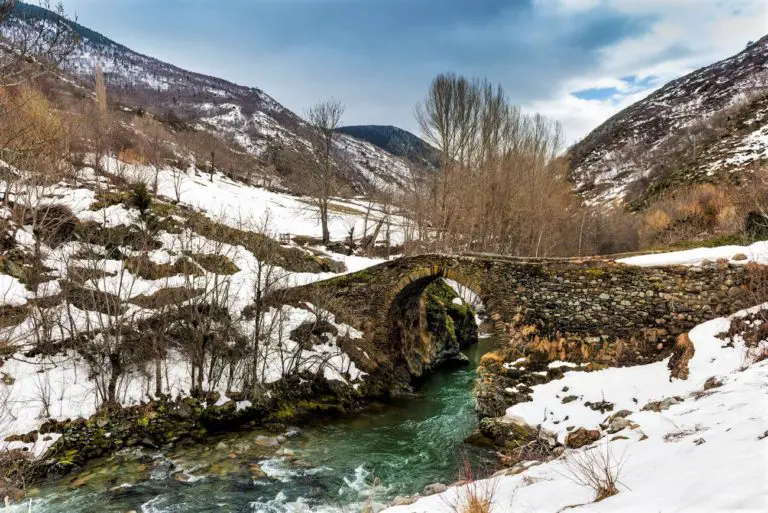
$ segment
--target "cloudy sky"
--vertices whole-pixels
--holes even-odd
[[[412,109],[424,95],[432,77],[445,70],[501,82],[511,100],[531,111],[538,111],[560,121],[572,143],[621,108],[637,100],[669,80],[742,50],[748,42],[768,33],[768,2],[764,0],[64,0],[66,10],[77,15],[81,23],[139,51],[186,68],[261,88],[289,108],[302,115],[310,104],[326,97],[341,98],[346,105],[345,124],[394,124],[418,133]]]

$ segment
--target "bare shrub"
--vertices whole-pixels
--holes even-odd
[[[458,474],[459,480],[462,484],[456,488],[456,492],[454,496],[450,498],[441,497],[447,506],[455,513],[490,513],[492,509],[498,486],[498,480],[494,478],[482,479],[478,479],[468,458],[464,457],[461,462]]]
[[[738,199],[741,194],[740,190],[727,186],[716,186],[709,184],[699,184],[678,190],[660,199],[643,215],[640,230],[641,241],[644,246],[663,245],[694,239],[703,235],[710,236],[721,234],[730,234],[742,232],[743,217]]]
[[[619,493],[618,486],[622,485],[620,479],[624,464],[624,458],[615,456],[609,444],[604,449],[596,448],[566,452],[562,461],[566,471],[565,476],[576,484],[592,489],[595,494],[595,502],[600,501]]]

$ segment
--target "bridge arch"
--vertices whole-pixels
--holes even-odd
[[[428,332],[425,313],[425,293],[432,284],[442,279],[448,279],[472,291],[480,300],[484,308],[488,299],[483,292],[482,281],[478,276],[464,272],[456,267],[455,262],[447,261],[447,264],[440,262],[425,266],[417,266],[403,273],[390,289],[383,303],[385,315],[383,321],[381,335],[386,341],[387,345],[395,351],[412,377],[419,377],[445,362],[447,358],[456,356],[458,347],[447,348],[432,342],[431,338],[433,334]]]

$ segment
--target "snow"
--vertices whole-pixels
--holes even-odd
[[[111,316],[60,303],[44,309],[35,306],[21,323],[0,328],[0,338],[19,352],[0,364],[0,378],[8,377],[14,384],[0,386],[0,400],[8,401],[0,413],[0,437],[34,430],[47,419],[86,418],[95,413],[99,400],[96,381],[88,379],[89,367],[75,352],[46,357],[22,356],[43,337],[52,342],[68,338],[74,331],[106,327],[125,318],[140,319],[154,313],[127,302],[124,316]],[[240,270],[229,276],[218,276],[201,268],[199,276],[176,275],[154,280],[145,279],[129,271],[121,260],[83,260],[76,256],[90,248],[98,255],[104,248],[73,241],[51,248],[41,245],[44,266],[51,269],[51,280],[39,285],[37,291],[28,291],[17,278],[0,273],[0,305],[24,306],[29,300],[55,296],[61,292],[60,280],[65,280],[73,267],[98,272],[99,277],[83,282],[85,288],[113,294],[126,301],[173,287],[190,287],[212,293],[215,288],[229,290],[223,301],[236,318],[251,303],[259,261],[246,247],[214,241],[188,230],[176,234],[162,233],[156,236],[161,248],[144,253],[123,248],[126,257],[145,256],[156,264],[173,264],[184,254],[218,254],[227,256]],[[159,172],[159,197],[176,198],[175,184],[180,186],[182,207],[192,208],[218,222],[243,230],[266,230],[275,239],[280,232],[319,238],[320,227],[315,210],[307,199],[245,185],[217,174],[211,184],[208,174],[192,168],[185,171],[164,169]],[[258,378],[267,384],[280,379],[297,359],[300,368],[324,373],[324,377],[358,387],[364,375],[337,345],[337,337],[361,338],[363,334],[311,305],[268,310],[263,325],[270,326],[275,321],[281,328],[265,336],[262,369]],[[78,174],[79,185],[62,183],[10,193],[14,201],[35,206],[58,204],[69,206],[81,222],[91,221],[111,227],[141,223],[137,210],[118,204],[91,211],[97,195],[89,187],[109,189],[109,181],[85,167]],[[359,200],[333,200],[337,213],[331,215],[331,237],[344,240],[353,225],[358,238],[363,235],[366,214],[369,231],[385,213],[384,206]],[[120,380],[118,398],[126,406],[151,398],[154,392],[153,368],[132,370]],[[170,353],[164,363],[164,392],[174,396],[187,394],[191,387],[189,362],[180,354]],[[322,314],[339,332],[307,350],[287,338],[290,331]],[[107,158],[103,164],[108,171],[131,182],[153,182],[154,169]],[[332,273],[296,273],[273,267],[281,287],[291,287],[337,276]],[[335,254],[319,247],[310,250],[346,264],[347,272],[355,272],[385,261],[380,259]],[[40,455],[59,435],[30,444],[0,442],[0,449],[24,446]],[[30,227],[19,227],[14,233],[17,244],[29,250],[37,243]],[[255,321],[239,320],[243,336],[253,335]],[[391,244],[402,241],[402,230],[393,225]],[[206,382],[203,387],[217,389],[225,399],[225,384],[212,385]],[[240,402],[238,408],[247,408],[247,402]],[[392,215],[394,224],[403,220]]]
[[[309,198],[275,192],[234,181],[220,174],[215,174],[214,181],[210,182],[210,174],[194,168],[183,171],[175,169],[161,169],[158,175],[158,195],[176,200],[178,188],[181,203],[204,213],[211,219],[234,228],[256,230],[268,219],[270,229],[276,233],[286,233],[296,236],[319,237],[320,225],[317,207],[313,206]],[[358,203],[335,198],[330,209],[329,228],[332,240],[345,240],[353,226],[356,237],[364,236],[366,208]],[[110,157],[106,166],[111,172],[118,173],[132,181],[141,180],[149,184],[154,180],[154,169],[146,166],[127,165]],[[395,215],[392,219],[391,244],[396,245],[404,242],[403,218]],[[369,233],[385,214],[374,208],[370,214],[367,226]],[[116,218],[113,222],[123,222],[123,217],[119,211],[110,214]],[[385,228],[379,233],[379,241],[384,241]]]
[[[0,306],[21,306],[26,304],[29,292],[19,281],[17,278],[4,274],[0,274]]]
[[[748,311],[742,311],[729,318],[718,318],[698,326],[689,333],[696,352],[689,363],[690,377],[685,381],[671,380],[664,362],[637,367],[585,373],[572,370],[559,380],[534,387],[533,401],[512,406],[508,412],[557,432],[562,440],[566,425],[594,427],[605,417],[578,404],[585,400],[604,400],[616,403],[613,412],[626,408],[632,412],[628,419],[640,427],[636,429],[625,429],[616,434],[628,438],[611,441],[614,435],[607,434],[593,446],[575,451],[605,451],[623,465],[618,494],[596,503],[590,489],[578,486],[561,458],[530,468],[517,475],[496,477],[473,484],[479,491],[495,489],[492,513],[542,513],[563,511],[588,512],[618,511],[643,513],[660,511],[700,513],[707,512],[764,512],[768,508],[768,360],[755,363],[745,357],[745,347],[737,336],[732,347],[716,336],[728,330],[732,318],[745,315]],[[445,493],[420,499],[414,505],[387,508],[386,513],[448,513],[455,510],[465,487],[452,487]],[[641,411],[644,401],[675,396],[683,396],[683,401],[662,412]],[[580,400],[563,405],[556,397],[565,385],[569,387],[568,394],[580,395]],[[724,384],[701,394],[704,380],[716,375]],[[569,421],[554,425],[552,418],[561,419],[570,414]]]
[[[768,241],[760,241],[748,246],[723,246],[711,248],[699,248],[682,251],[635,256],[617,260],[620,263],[636,266],[645,267],[679,265],[699,265],[706,260],[712,262],[723,259],[735,264],[745,264],[751,262],[762,264],[768,264]],[[733,260],[740,255],[747,258]]]

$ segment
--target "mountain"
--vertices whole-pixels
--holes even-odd
[[[236,151],[247,153],[262,162],[265,168],[276,167],[300,188],[302,166],[306,166],[311,152],[310,132],[306,122],[259,88],[238,85],[222,79],[186,70],[132,50],[87,27],[66,21],[81,38],[78,47],[64,68],[86,86],[92,87],[97,66],[103,70],[110,100],[127,109],[151,112],[175,127],[209,132],[227,143]],[[351,193],[398,190],[410,174],[408,161],[364,140],[342,134],[337,141],[334,155],[340,180]],[[3,30],[13,30],[14,24],[61,21],[57,14],[37,6],[19,3],[14,17],[4,24]]]
[[[408,159],[418,165],[433,169],[440,166],[440,152],[435,148],[417,136],[407,131],[391,125],[358,125],[356,126],[346,126],[339,129],[340,132],[372,144],[394,155]]]
[[[737,55],[698,70],[669,83],[642,100],[623,110],[598,127],[570,150],[570,177],[587,201],[594,204],[617,202],[640,208],[666,190],[681,184],[699,181],[737,180],[768,157],[768,35],[750,45]]]

